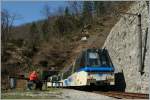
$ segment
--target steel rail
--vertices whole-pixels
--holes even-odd
[[[120,99],[122,98],[131,99],[149,99],[149,94],[137,93],[121,92],[112,91],[110,92],[111,91],[107,92],[102,92],[94,91],[94,93],[96,93],[108,96]]]

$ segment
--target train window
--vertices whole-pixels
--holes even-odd
[[[85,61],[84,57],[81,58],[80,67],[83,67],[85,65]]]
[[[76,71],[80,69],[80,68],[85,66],[86,63],[85,58],[85,52],[82,52],[80,56],[79,56],[77,60],[78,60],[76,63],[75,69]]]
[[[88,54],[88,58],[89,66],[99,66],[100,64],[100,60],[97,52],[89,52]]]
[[[109,66],[109,62],[108,55],[107,56],[106,52],[101,52],[101,56],[100,54],[101,60],[101,64],[105,66]]]
[[[79,64],[76,65],[75,68],[76,66],[75,70],[77,71],[81,68],[85,66],[85,60],[83,56],[82,58],[80,58]]]
[[[98,54],[96,53],[89,53],[89,58],[92,59],[98,59]]]

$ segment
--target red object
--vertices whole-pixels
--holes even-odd
[[[83,62],[82,64],[81,62],[80,66],[84,66]]]
[[[32,80],[37,80],[38,79],[38,75],[37,75],[36,71],[34,71],[30,74],[29,79],[29,80],[34,81]]]

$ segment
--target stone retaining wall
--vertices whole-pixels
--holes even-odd
[[[112,61],[115,67],[117,67],[119,71],[122,71],[123,70],[125,78],[126,84],[126,91],[131,92],[149,93],[149,76],[150,58],[150,35],[148,32],[148,39],[146,48],[147,48],[146,56],[144,64],[145,64],[144,71],[145,72],[142,76],[139,71],[138,73],[139,64],[138,59],[139,59],[139,55],[138,50],[139,50],[138,43],[138,28],[137,24],[138,19],[136,16],[126,15],[120,15],[122,16],[121,18],[112,29],[104,44],[104,48],[105,46],[108,50],[112,59]],[[142,16],[142,25],[143,47],[143,51],[144,49],[144,45],[146,30],[149,26],[149,21],[150,23],[148,12],[148,7],[146,2],[144,1],[138,1],[133,4],[128,12],[129,13],[135,13],[133,14],[140,13]]]

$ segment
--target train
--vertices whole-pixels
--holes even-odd
[[[47,84],[47,86],[58,86],[58,83],[62,83],[62,85],[59,84],[59,86],[67,87],[74,86],[102,86],[107,85],[114,86],[115,84],[115,69],[112,62],[107,49],[103,48],[105,49],[94,48],[90,48],[82,51],[76,59],[74,63],[66,69],[68,70],[64,72],[60,72],[58,75],[54,75],[50,77],[49,78],[50,81]]]

